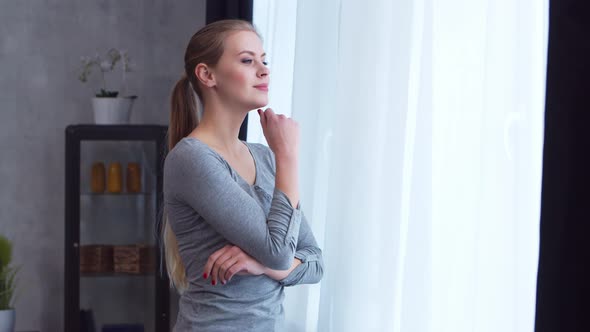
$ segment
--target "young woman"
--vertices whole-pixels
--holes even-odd
[[[175,86],[172,94],[169,133],[169,152],[164,163],[164,224],[162,228],[167,269],[171,282],[181,294],[175,331],[282,331],[284,286],[319,282],[323,274],[322,254],[300,206],[297,172],[299,134],[298,124],[289,117],[275,114],[271,109],[259,110],[268,103],[269,75],[261,40],[254,27],[247,21],[225,20],[208,24],[192,36],[185,53],[185,74]],[[269,146],[238,140],[238,134],[247,112],[257,108],[263,131]]]

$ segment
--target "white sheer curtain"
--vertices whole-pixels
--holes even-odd
[[[470,0],[325,1],[297,0],[297,16],[283,15],[294,2],[254,0],[254,23],[261,29],[271,61],[271,106],[279,113],[290,115],[301,124],[300,179],[302,204],[325,256],[325,273],[321,284],[289,288],[285,305],[289,331],[478,331],[533,331],[538,244],[548,3],[542,0]],[[266,143],[260,133],[258,119],[249,123],[249,140]],[[279,66],[277,53],[294,48],[294,64]],[[296,29],[295,39],[280,31],[288,31],[287,26]],[[283,106],[290,92],[293,99]]]
[[[291,104],[293,92],[293,71],[295,52],[294,53],[296,34],[296,16],[292,14],[297,11],[297,1],[258,0],[253,2],[253,22],[262,36],[266,57],[271,73],[271,84],[269,90],[269,106],[276,112],[291,116]],[[248,118],[248,141],[267,143],[261,129],[259,116],[254,111]]]

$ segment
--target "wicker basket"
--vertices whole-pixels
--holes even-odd
[[[82,245],[80,248],[80,273],[99,273],[112,272],[114,267],[113,260],[113,247],[109,245]]]
[[[114,254],[114,271],[117,273],[140,274],[155,272],[155,246],[139,245],[125,245],[123,246],[114,246],[113,256]]]

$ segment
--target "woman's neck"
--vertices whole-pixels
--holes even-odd
[[[209,108],[205,108],[202,119],[198,126],[194,129],[190,136],[194,136],[215,148],[224,152],[234,155],[243,150],[243,148],[238,137],[240,128],[243,122],[245,117],[248,112],[231,111],[227,109],[219,107],[215,109]]]

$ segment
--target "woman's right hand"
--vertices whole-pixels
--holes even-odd
[[[271,108],[267,108],[266,110],[257,109],[259,115],[264,136],[265,136],[269,146],[276,156],[292,157],[296,158],[298,156],[299,138],[299,124],[293,119],[282,114],[275,114]]]
[[[259,275],[264,274],[266,267],[247,254],[240,248],[229,244],[211,254],[206,264],[203,276],[206,279],[209,275],[211,278],[212,285],[216,285],[218,281],[225,285],[235,274],[240,275]]]

